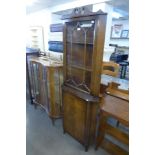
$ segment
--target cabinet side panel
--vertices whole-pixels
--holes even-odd
[[[95,142],[96,127],[97,123],[97,112],[99,111],[97,111],[99,107],[99,103],[93,103],[92,105],[91,103],[90,117],[91,126],[90,127],[90,144],[94,144]]]
[[[94,48],[93,63],[93,67],[92,80],[91,87],[92,93],[93,95],[97,95],[98,97],[99,93],[100,86],[101,74],[101,69],[103,57],[104,49],[105,36],[106,20],[106,15],[99,15],[96,20],[95,29],[95,41],[94,41],[95,43]]]

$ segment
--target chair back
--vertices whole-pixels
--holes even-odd
[[[108,62],[103,62],[102,65],[102,74],[111,75],[109,76],[117,77],[119,72],[119,64],[118,64],[114,62],[110,61]]]

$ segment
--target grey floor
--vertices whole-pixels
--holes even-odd
[[[38,106],[36,110],[32,104],[27,103],[26,116],[26,155],[109,155],[107,152],[100,148],[96,151],[94,150],[94,146],[91,146],[87,152],[84,151],[84,147],[77,141],[69,135],[67,133],[63,134],[62,124],[62,120],[58,120],[55,122],[55,126],[53,126],[51,121],[47,114],[44,110],[39,107]]]

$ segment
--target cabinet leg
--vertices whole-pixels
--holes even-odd
[[[55,120],[56,119],[52,118],[52,124],[55,125]]]
[[[63,128],[63,134],[67,133],[66,132]]]
[[[89,151],[88,150],[88,146],[85,146],[85,152]]]
[[[30,99],[30,103],[33,105],[34,104],[32,96]]]
[[[37,110],[37,104],[33,102],[35,110],[36,108]]]
[[[119,125],[119,121],[117,121],[116,126],[117,128]]]

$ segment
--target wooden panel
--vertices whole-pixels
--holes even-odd
[[[98,148],[98,146],[101,146],[103,140],[104,140],[103,145],[103,147],[111,153],[115,155],[122,154],[128,154],[121,145],[117,144],[118,146],[109,142],[105,142],[106,136],[105,138],[105,134],[107,134],[109,135],[120,142],[124,144],[129,145],[129,136],[124,130],[124,132],[117,127],[113,127],[108,124],[107,120],[109,117],[113,117],[114,118],[124,125],[127,126],[129,125],[129,105],[128,101],[126,101],[117,97],[105,94],[102,99],[102,103],[100,112],[99,123],[98,131],[96,141],[96,148]],[[113,142],[112,140],[111,142]],[[120,148],[121,147],[123,148]]]
[[[124,133],[118,129],[111,126],[107,124],[106,127],[106,133],[111,135],[119,140],[124,143],[128,145],[129,143],[129,135],[128,135],[125,133]]]
[[[74,137],[78,139],[81,143],[84,143],[84,135],[85,125],[86,115],[85,117],[86,109],[86,104],[83,100],[76,97],[67,92],[63,92],[63,103],[64,109],[63,107],[64,113],[64,130],[65,130],[69,133]]]
[[[63,121],[64,127],[64,131],[68,132],[71,135],[79,141],[84,145],[86,150],[88,149],[89,144],[93,144],[95,141],[96,121],[97,109],[99,104],[97,103],[98,99],[95,97],[85,93],[83,93],[79,91],[72,88],[66,87],[68,86],[63,86],[63,103],[64,117]]]
[[[48,67],[48,88],[49,100],[50,98],[49,103],[49,109],[50,107],[49,115],[53,118],[57,118],[61,117],[62,110],[61,91],[62,91],[61,89],[61,85],[63,81],[62,76],[61,78],[62,74],[62,69],[61,67],[57,68],[52,67]]]
[[[103,98],[102,102],[101,111],[103,111],[103,113],[107,113],[108,116],[108,114],[111,115],[113,117],[114,117],[124,124],[128,126],[129,124],[129,102],[113,96],[109,95],[105,95]]]
[[[90,144],[94,144],[95,142],[96,127],[97,123],[97,115],[99,107],[99,104],[98,103],[94,103],[91,105],[90,114],[90,120],[91,124],[90,129],[89,142]]]
[[[110,153],[112,154],[110,155],[129,155],[129,152],[128,152],[124,150],[118,146],[110,142],[109,140],[105,139],[104,140],[102,144],[102,147]]]

